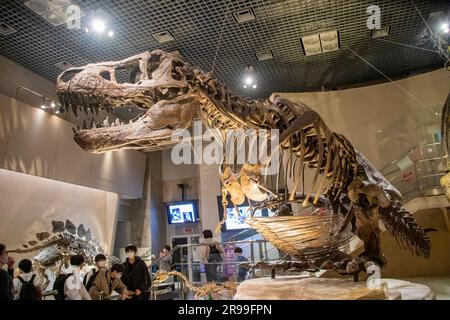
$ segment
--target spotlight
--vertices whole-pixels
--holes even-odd
[[[44,110],[45,109],[47,108],[47,105],[45,97],[43,97],[43,101],[40,107],[40,108]]]
[[[445,33],[449,33],[450,29],[449,31],[449,24],[447,23],[443,23],[441,27],[442,31]]]
[[[103,33],[106,27],[105,21],[102,20],[98,18],[94,18],[94,20],[92,22],[91,26],[93,30],[94,31],[100,34]]]
[[[253,67],[251,66],[249,66],[245,68],[244,74],[242,80],[242,84],[244,88],[251,88],[256,89],[257,85],[257,80],[255,71]]]
[[[51,102],[50,106],[53,108],[56,108],[56,106],[55,102]]]
[[[89,28],[86,27],[85,30],[86,33],[89,33]]]
[[[114,36],[114,32],[113,31],[109,31],[108,34],[109,37],[113,37]]]
[[[245,83],[248,85],[252,85],[253,83],[253,78],[251,77],[246,77],[245,79]]]

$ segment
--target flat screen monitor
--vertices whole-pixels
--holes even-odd
[[[244,206],[238,206],[238,211],[239,209],[240,216],[238,216],[235,207],[230,207],[226,208],[227,212],[227,219],[225,225],[227,231],[233,230],[246,229],[251,227],[243,221],[250,215],[249,208],[251,207],[243,205]],[[255,210],[253,217],[261,217],[265,216],[269,217],[275,214],[267,209],[265,209],[265,214],[260,210]]]
[[[169,224],[176,224],[195,223],[199,221],[199,216],[197,206],[197,201],[193,201],[173,202],[175,203],[166,204],[167,215]]]

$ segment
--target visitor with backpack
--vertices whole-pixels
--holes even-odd
[[[8,256],[8,252],[6,251],[6,247],[4,244],[0,244],[0,301],[5,300],[13,300],[13,281],[12,279],[14,271],[14,259]],[[8,271],[3,269],[4,265],[8,265]]]
[[[107,259],[105,255],[103,254],[99,254],[95,256],[95,267],[90,270],[85,276],[83,280],[83,283],[88,293],[93,284],[100,271],[100,270],[104,269],[106,270]]]
[[[132,298],[134,300],[149,300],[149,290],[151,286],[151,279],[150,275],[149,270],[146,264],[137,254],[137,246],[130,243],[125,249],[127,256],[126,260],[123,264],[125,271],[123,275],[122,280],[126,287],[131,291],[135,293]]]
[[[219,242],[213,239],[213,234],[211,230],[204,230],[203,235],[204,239],[201,245],[204,246],[202,262],[203,262],[205,266],[206,276],[208,282],[215,282],[217,279],[217,270],[223,260],[224,253],[224,249],[222,247]]]
[[[24,259],[19,262],[18,268],[19,267],[20,274],[13,280],[14,290],[14,300],[23,300],[27,301],[40,300],[42,299],[42,277],[32,272],[32,262],[28,259]]]
[[[81,278],[80,273],[82,268],[84,264],[84,257],[80,255],[75,255],[70,258],[70,263],[71,265],[68,269],[65,274],[62,274],[55,280],[54,289],[58,291],[58,295],[56,297],[57,300],[92,300],[89,294],[83,284]]]
[[[114,264],[109,272],[105,268],[101,268],[98,273],[92,286],[89,290],[89,293],[93,301],[94,300],[110,300],[111,296],[114,291],[120,294],[122,300],[129,299],[131,298],[131,296],[121,279],[125,271],[125,267],[121,264]]]

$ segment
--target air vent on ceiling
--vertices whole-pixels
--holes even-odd
[[[235,12],[233,14],[234,17],[238,23],[243,23],[254,20],[256,19],[252,8],[248,8],[250,9],[247,9]]]
[[[59,26],[65,24],[69,20],[68,11],[69,6],[73,5],[72,0],[25,0],[24,5],[42,18],[49,23],[54,26]],[[84,16],[84,14],[80,9],[80,18]]]
[[[155,39],[157,41],[162,44],[162,43],[166,43],[174,40],[174,38],[170,32],[168,31],[161,31],[163,32],[156,33],[152,35]]]
[[[376,38],[385,37],[389,35],[390,33],[390,26],[385,27],[380,29],[373,29],[371,30],[371,34],[372,38]]]
[[[323,53],[339,50],[340,46],[339,41],[339,35],[338,31],[327,31],[329,32],[324,32],[303,37],[301,38],[304,53],[308,56]]]
[[[3,22],[0,22],[0,34],[4,36],[7,36],[12,34],[18,31],[7,24]]]
[[[263,52],[257,53],[256,54],[257,60],[259,61],[263,61],[273,59],[274,57],[272,50],[271,50]]]
[[[72,64],[66,61],[62,61],[62,62],[57,63],[54,65],[58,68],[62,70],[66,70],[70,68],[74,67]]]

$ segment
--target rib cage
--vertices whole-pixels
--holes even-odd
[[[338,234],[338,229],[342,222],[342,217],[329,212],[325,215],[299,216],[292,216],[265,218],[255,218],[247,219],[246,222],[261,234],[265,238],[281,251],[301,259],[309,261],[321,260],[329,258],[338,252],[345,253],[349,253],[349,249],[348,244],[354,236],[348,232]]]

